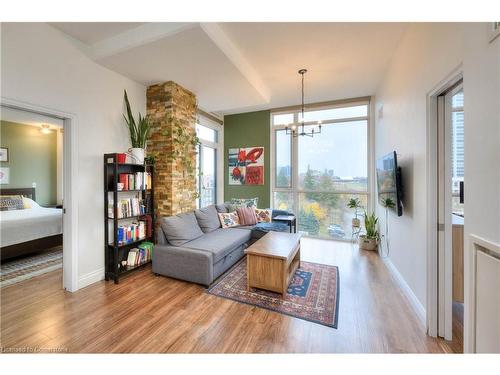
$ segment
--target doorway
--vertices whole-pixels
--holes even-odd
[[[441,337],[448,341],[447,345],[455,352],[463,353],[463,344],[464,260],[464,159],[464,94],[462,78],[460,74],[430,95],[429,150],[428,160],[429,174],[429,214],[428,263],[429,267],[428,278],[428,335]]]
[[[63,270],[62,281],[62,287],[68,291],[73,292],[78,289],[77,258],[77,244],[78,234],[76,225],[78,216],[76,191],[72,190],[73,183],[76,179],[77,146],[76,117],[71,114],[30,104],[12,99],[2,98],[0,108],[3,114],[10,111],[19,113],[26,118],[44,118],[61,126],[59,127],[38,125],[40,134],[44,132],[57,132],[57,141],[61,149],[60,165],[56,166],[58,176],[60,181],[59,188],[56,192],[56,203],[47,208],[59,209],[62,214],[62,231],[64,235],[62,239],[62,266]],[[38,186],[30,187],[36,192]]]

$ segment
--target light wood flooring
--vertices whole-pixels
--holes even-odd
[[[164,277],[155,277],[149,268],[142,269],[121,280],[119,285],[103,281],[73,293],[61,290],[61,270],[1,289],[1,329],[0,344],[3,348],[38,347],[45,351],[54,347],[70,352],[128,352],[233,353],[237,352],[266,353],[324,352],[331,353],[356,352],[401,353],[439,353],[452,351],[447,342],[428,337],[425,333],[424,323],[417,318],[405,296],[380,257],[374,253],[360,250],[348,243],[310,239],[303,239],[301,249],[302,260],[339,266],[340,284],[340,297],[338,329],[328,327],[207,294],[202,286]]]

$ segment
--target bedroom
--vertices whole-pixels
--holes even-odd
[[[1,155],[0,186],[1,194],[0,217],[1,235],[0,239],[1,271],[0,288],[54,271],[62,268],[62,217],[63,211],[62,207],[63,191],[62,187],[63,133],[63,121],[58,119],[20,110],[2,107],[1,118]],[[59,283],[60,273],[55,272],[54,281]]]

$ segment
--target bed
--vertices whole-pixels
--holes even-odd
[[[32,207],[23,209],[4,211],[0,211],[0,257],[2,260],[36,252],[57,246],[62,244],[62,209],[41,207],[35,202],[35,188],[24,188],[20,189],[1,189],[1,195],[22,195]]]

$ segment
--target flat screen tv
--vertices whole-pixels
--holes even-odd
[[[394,206],[392,209],[396,212],[398,216],[402,216],[403,210],[402,202],[403,194],[401,178],[401,169],[397,163],[397,155],[395,150],[377,160],[376,166],[377,182],[379,204],[384,205],[384,199],[390,198],[394,202]]]

